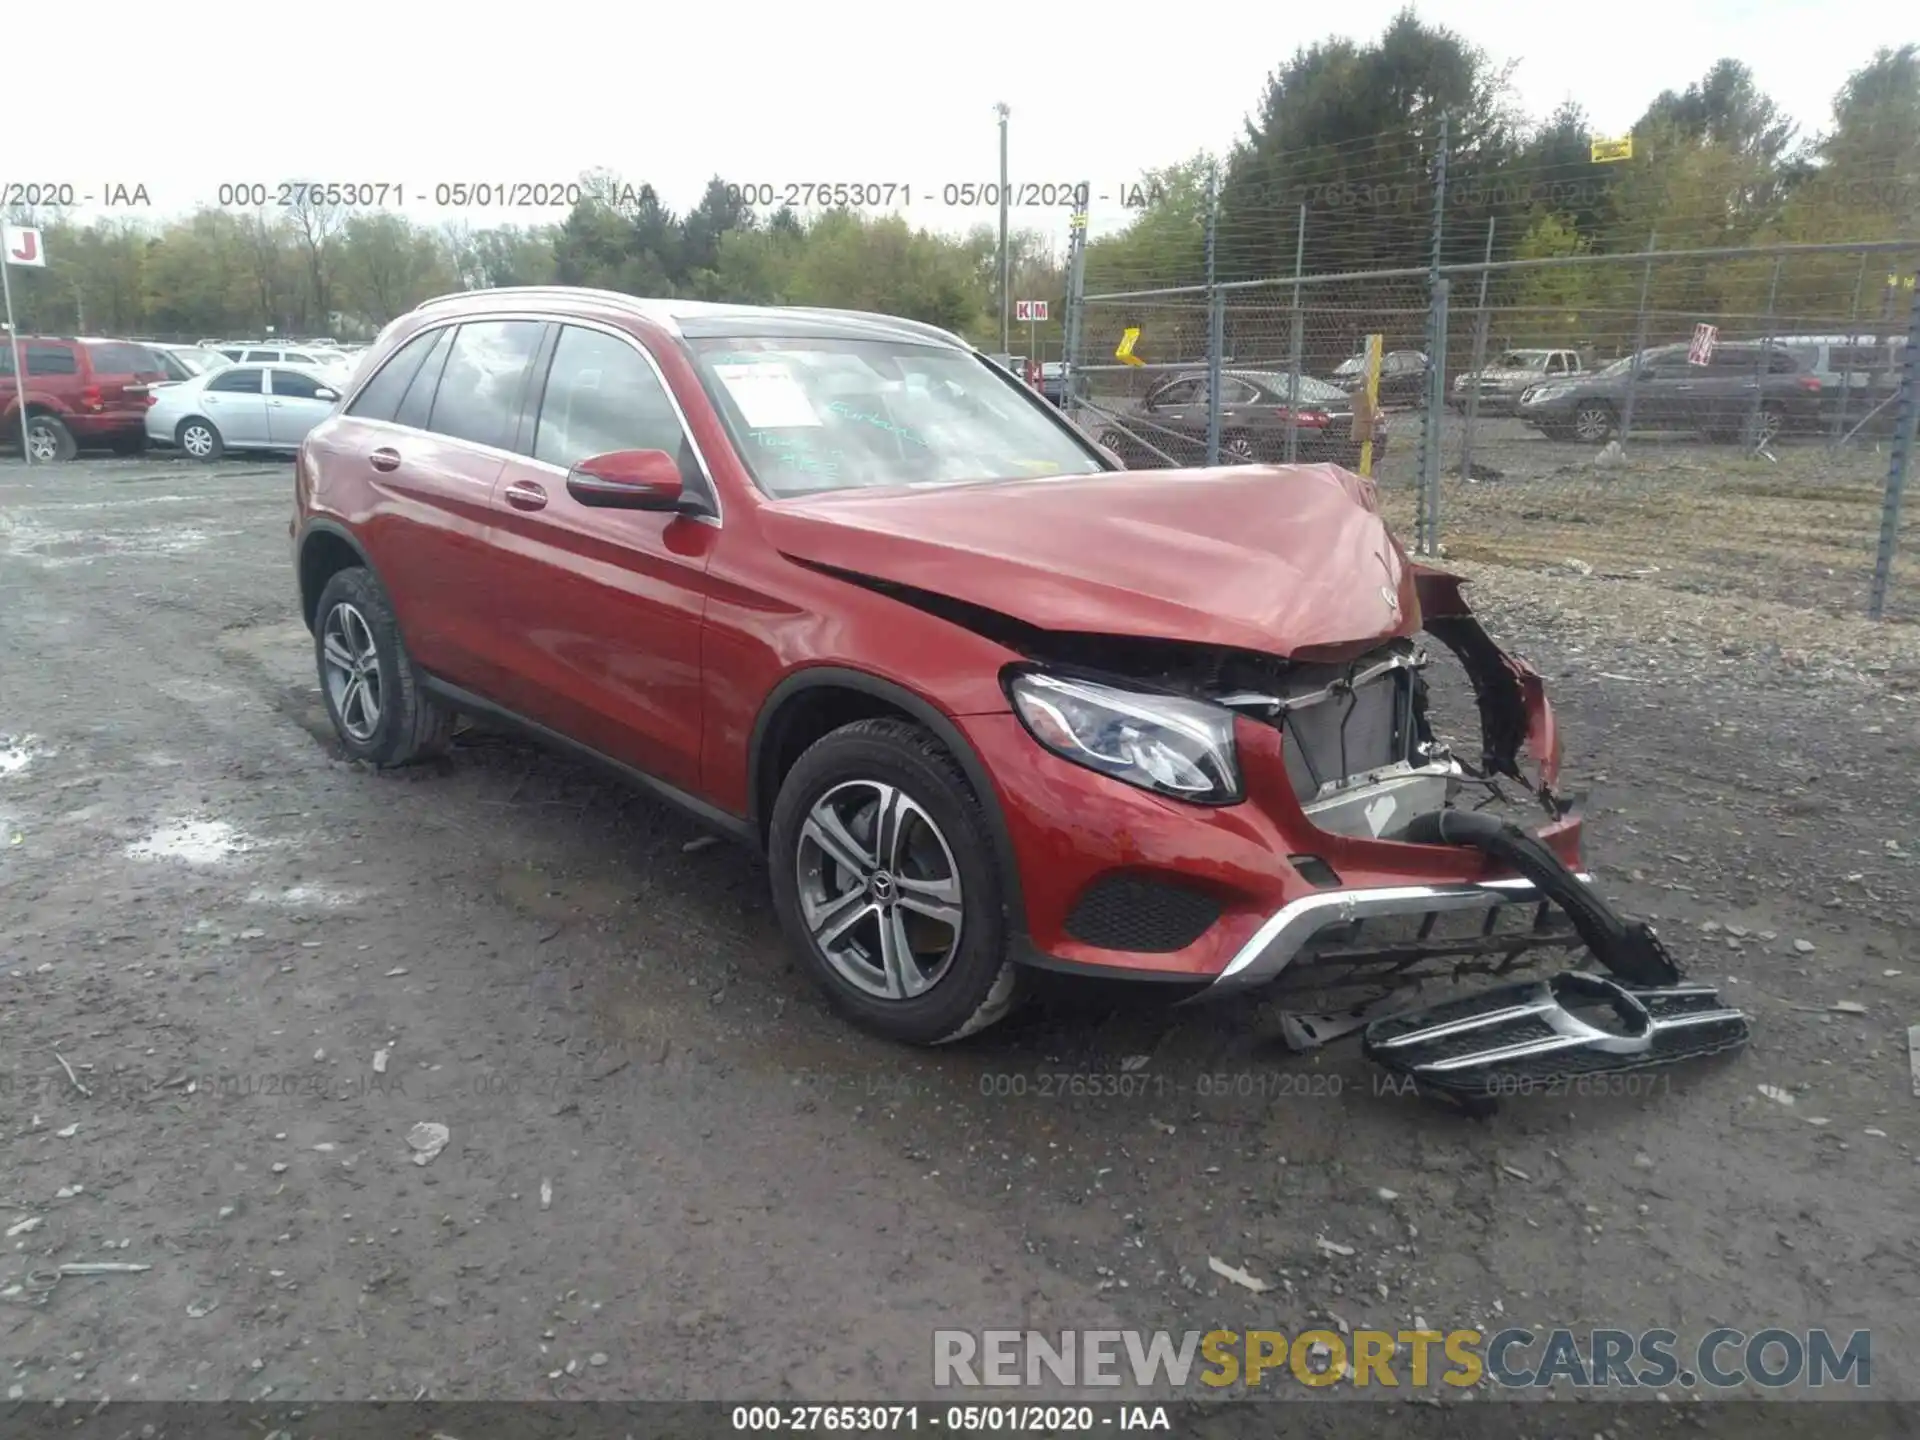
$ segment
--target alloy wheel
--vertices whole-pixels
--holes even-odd
[[[1779,437],[1782,427],[1782,418],[1778,412],[1770,408],[1762,408],[1756,417],[1753,437],[1756,448],[1768,446]]]
[[[194,458],[204,458],[212,453],[214,438],[212,431],[202,424],[191,424],[183,430],[181,436],[182,447]]]
[[[1584,407],[1575,414],[1574,431],[1580,440],[1591,442],[1603,440],[1611,429],[1612,419],[1610,412],[1602,407]]]
[[[865,994],[888,1000],[910,1000],[934,987],[949,970],[960,947],[963,912],[960,872],[951,847],[932,817],[901,788],[877,781],[857,780],[839,783],[813,804],[800,831],[795,858],[800,913],[816,947],[841,978]]]
[[[58,438],[51,428],[37,424],[30,424],[28,438],[30,459],[32,463],[51,463],[57,460],[59,452]]]
[[[1251,439],[1245,436],[1234,436],[1222,444],[1222,452],[1235,463],[1253,463],[1256,457]]]
[[[322,633],[324,680],[338,720],[351,739],[362,744],[370,740],[380,724],[383,700],[377,645],[367,621],[357,607],[343,601],[333,606],[325,620]]]

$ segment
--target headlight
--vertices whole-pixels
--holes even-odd
[[[1016,676],[1008,688],[1017,714],[1038,743],[1066,759],[1152,792],[1205,804],[1230,804],[1243,799],[1233,737],[1234,713],[1221,707],[1180,697],[1143,693],[1037,673]]]
[[[1566,393],[1568,386],[1548,384],[1534,387],[1526,391],[1521,397],[1524,403],[1532,403],[1554,399]]]

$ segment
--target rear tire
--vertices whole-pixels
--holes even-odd
[[[72,433],[59,417],[49,414],[29,415],[26,440],[28,459],[35,464],[68,463],[77,456],[78,446]]]
[[[959,1040],[1005,1018],[1025,996],[1027,973],[1009,959],[1003,885],[982,807],[953,756],[926,731],[903,719],[858,720],[827,735],[802,754],[783,781],[771,818],[768,854],[775,907],[788,942],[838,1012],[866,1029],[901,1043],[926,1046]]]
[[[314,639],[316,662],[324,703],[341,745],[349,756],[386,769],[445,752],[457,717],[428,694],[406,650],[391,605],[376,577],[367,568],[353,567],[336,572],[325,585],[315,609]]]
[[[182,420],[176,430],[176,442],[183,452],[201,463],[215,463],[223,457],[225,448],[223,439],[214,423],[198,415]]]

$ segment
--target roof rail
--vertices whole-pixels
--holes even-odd
[[[884,312],[866,311],[832,307],[787,306],[778,308],[823,315],[870,321],[879,321],[943,340],[967,349],[973,348],[965,339],[952,332],[928,323]]]
[[[614,302],[627,308],[640,309],[648,304],[648,300],[625,293],[587,287],[548,285],[493,287],[448,293],[422,301],[413,308],[419,310],[485,296],[519,297],[554,296],[589,297],[597,300]]]

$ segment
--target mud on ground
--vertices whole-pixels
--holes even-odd
[[[1468,563],[1489,626],[1549,674],[1574,783],[1588,788],[1592,867],[1606,893],[1659,922],[1685,964],[1751,1010],[1751,1049],[1637,1095],[1520,1101],[1477,1123],[1380,1090],[1350,1047],[1290,1056],[1258,1005],[1169,1012],[1066,992],[962,1048],[903,1054],[833,1020],[783,953],[755,863],[594,773],[516,742],[473,733],[444,764],[387,776],[344,762],[327,741],[287,559],[287,468],[108,462],[0,474],[0,1217],[0,1291],[33,1268],[96,1259],[151,1265],[145,1273],[61,1280],[44,1305],[0,1304],[0,1386],[25,1398],[856,1397],[928,1395],[934,1327],[1570,1325],[1872,1329],[1876,1395],[1913,1398],[1920,1243],[1911,1220],[1920,1125],[1904,1040],[1920,1006],[1913,777],[1920,752],[1920,661],[1908,629],[1813,618],[1796,594],[1682,590],[1589,555],[1595,574],[1562,570],[1558,536],[1522,566]],[[1073,1076],[1150,1076],[1128,1096],[1074,1094]],[[445,1151],[416,1165],[406,1137],[422,1121],[448,1127]],[[1213,1255],[1272,1283],[1257,1296],[1210,1272]]]

